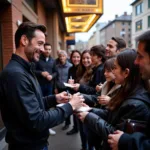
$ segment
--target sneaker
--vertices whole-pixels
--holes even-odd
[[[51,129],[49,129],[49,134],[51,135],[55,135],[56,133],[57,132]]]

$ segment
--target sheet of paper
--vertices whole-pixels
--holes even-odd
[[[67,87],[74,88],[74,86],[68,83],[64,83],[65,86]]]
[[[80,107],[80,108],[75,111],[78,112],[85,112],[86,110],[86,112],[91,110],[93,108],[87,107]]]

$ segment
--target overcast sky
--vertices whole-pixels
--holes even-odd
[[[108,22],[108,20],[113,20],[115,19],[115,15],[121,16],[124,12],[128,12],[126,13],[131,14],[132,10],[132,7],[129,5],[135,0],[103,0],[104,5],[103,6],[103,10],[104,8],[103,14],[97,22],[97,23],[100,22]],[[82,40],[83,41],[87,41],[95,30],[95,25],[86,33],[76,33],[75,38],[76,36],[76,41]]]

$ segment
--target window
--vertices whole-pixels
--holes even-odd
[[[125,31],[124,27],[122,30],[123,31]]]
[[[150,0],[148,0],[148,8],[150,8]]]
[[[141,3],[137,5],[135,11],[136,9],[136,13],[134,14],[138,15],[142,13],[143,11],[143,3]]]
[[[129,21],[128,25],[130,26],[131,24]]]
[[[142,20],[138,21],[136,23],[136,31],[142,30]]]
[[[128,35],[129,39],[131,36],[129,33]]]
[[[30,6],[32,10],[36,13],[36,1],[34,0],[25,0],[26,3]]]
[[[123,33],[122,35],[123,39],[125,36]]]
[[[129,27],[128,31],[130,32],[131,30]]]
[[[150,26],[150,16],[148,16],[148,29]]]

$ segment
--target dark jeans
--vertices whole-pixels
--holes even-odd
[[[65,126],[70,125],[71,121],[70,120],[70,115],[65,121]]]
[[[88,143],[89,147],[95,147],[95,150],[100,150],[101,148],[101,144],[102,140],[100,136],[99,136],[94,132],[90,129],[86,127],[87,131],[87,133]]]
[[[94,149],[93,145],[90,145],[88,141],[88,132],[87,134],[88,131],[85,125],[79,120],[79,124],[80,134],[82,146],[83,149],[90,150],[94,150]]]
[[[41,85],[41,89],[44,97],[45,96],[52,95],[53,93],[53,86],[50,84],[44,84],[46,85]]]

